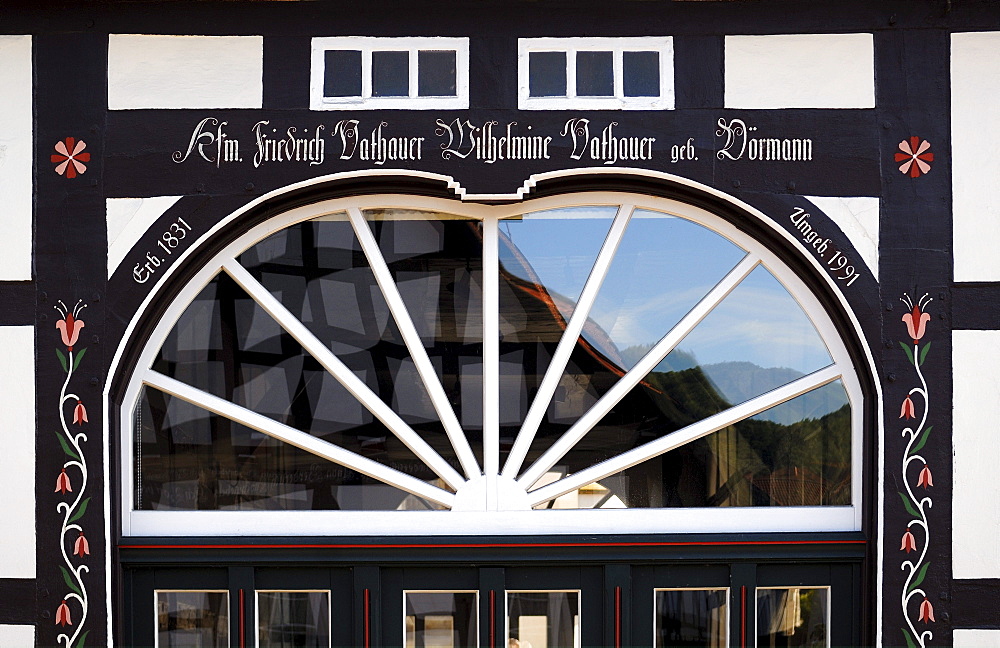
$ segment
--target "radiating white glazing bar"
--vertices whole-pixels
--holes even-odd
[[[634,206],[624,203],[619,209],[581,293],[569,322],[568,322],[520,430],[503,469],[503,475],[512,479],[516,477],[528,452],[554,393],[585,325],[629,223]]]
[[[800,378],[788,384],[671,433],[536,490],[528,493],[531,507],[543,503],[643,462],[750,417],[781,403],[841,378],[842,372],[836,364],[825,368]]]
[[[397,325],[408,351],[464,471],[467,478],[472,479],[482,474],[474,454],[418,333],[366,219],[358,208],[352,207],[347,210],[350,221],[375,277]]]
[[[499,387],[500,356],[499,307],[499,219],[493,215],[483,220],[483,409],[483,432],[484,472],[486,480],[486,510],[495,510],[499,507],[496,483],[499,470]]]
[[[234,260],[229,260],[223,266],[224,270],[286,331],[363,405],[396,436],[408,448],[451,487],[456,490],[466,480],[450,465],[351,370],[341,361],[293,315],[262,285],[245,269]]]
[[[453,494],[406,474],[274,420],[149,369],[143,376],[143,383],[211,412],[340,465],[344,466],[402,490],[448,507],[452,506],[454,499]]]
[[[533,485],[574,446],[651,371],[675,348],[677,344],[707,316],[759,263],[759,258],[749,253],[644,356],[561,437],[517,480],[527,490]]]

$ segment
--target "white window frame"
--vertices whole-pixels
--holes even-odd
[[[226,598],[226,603],[227,615],[229,615],[232,602],[230,599],[230,591],[227,589],[195,589],[163,588],[163,589],[153,589],[153,619],[154,639],[154,648],[160,648],[159,639],[159,626],[158,595],[161,593],[218,593],[225,594]],[[231,631],[232,617],[227,617],[229,622],[226,627],[227,633],[227,646],[231,647],[233,643],[233,639]]]
[[[327,648],[331,648],[333,635],[332,628],[332,591],[328,589],[254,589],[254,622],[255,632],[253,645],[257,648],[267,648],[260,645],[260,629],[261,625],[260,610],[260,594],[265,593],[322,593],[327,595],[327,605],[328,641]]]
[[[667,591],[709,591],[714,592],[721,591],[725,591],[726,611],[723,617],[725,628],[723,632],[724,642],[722,648],[728,648],[730,643],[729,639],[730,625],[730,616],[731,612],[729,608],[731,589],[729,586],[717,587],[706,586],[704,587],[666,587],[662,588],[654,587],[652,594],[652,605],[653,615],[652,624],[653,648],[664,648],[657,644],[657,635],[656,631],[657,623],[657,615],[658,611],[656,605],[657,593]]]
[[[778,585],[776,586],[755,586],[753,596],[754,627],[758,629],[753,638],[753,644],[754,648],[758,648],[759,631],[759,610],[757,593],[762,590],[773,590],[808,589],[827,590],[826,613],[826,639],[825,648],[831,648],[832,644],[832,589],[832,585]]]
[[[524,38],[518,39],[518,109],[523,110],[673,110],[675,102],[674,83],[674,58],[672,37],[602,37]],[[582,51],[611,51],[613,56],[614,96],[605,97],[576,96],[576,54]],[[632,51],[658,51],[660,58],[660,95],[652,97],[625,97],[623,84],[623,53]],[[566,52],[566,69],[567,96],[549,97],[534,97],[530,96],[529,55],[533,52]]]
[[[391,109],[414,110],[439,109],[467,109],[469,105],[469,39],[465,37],[373,37],[348,36],[344,37],[313,37],[311,44],[310,110],[378,110]],[[456,96],[418,96],[418,51],[431,51],[452,50],[456,52]],[[325,69],[325,54],[326,50],[359,50],[362,55],[361,79],[362,83],[361,96],[343,97],[324,97]],[[409,53],[409,95],[396,97],[372,96],[372,52],[400,51]]]
[[[406,623],[406,603],[408,594],[473,594],[475,598],[474,612],[476,625],[475,648],[479,648],[479,633],[480,629],[479,606],[479,590],[459,589],[404,589],[402,593],[402,636],[405,640],[407,634]]]
[[[580,648],[582,644],[582,611],[583,613],[582,589],[569,588],[571,589],[553,588],[555,589],[504,589],[504,622],[505,636],[510,638],[510,599],[509,594],[554,593],[558,593],[577,594],[577,599],[578,611],[576,617],[574,629],[574,648]]]
[[[666,533],[803,532],[859,531],[862,527],[862,488],[864,399],[858,375],[841,335],[812,291],[777,255],[721,217],[682,201],[634,194],[582,192],[494,206],[407,195],[376,195],[331,199],[291,209],[259,225],[229,243],[180,290],[148,338],[130,380],[120,408],[121,471],[122,532],[125,537],[239,536],[243,535],[358,536],[574,534],[579,533]],[[507,497],[518,483],[500,473],[499,456],[499,322],[484,316],[484,344],[484,474],[462,476],[452,468],[449,477],[464,486],[457,496],[410,477],[408,483],[386,481],[424,497],[443,497],[450,511],[169,511],[136,510],[132,420],[142,388],[147,384],[184,396],[199,391],[150,370],[160,346],[188,305],[219,272],[239,271],[234,259],[257,242],[290,225],[333,213],[347,213],[358,222],[364,209],[387,208],[438,211],[482,221],[487,242],[497,233],[501,219],[547,208],[616,205],[620,213],[643,208],[692,220],[733,241],[748,252],[748,257],[767,268],[785,287],[811,319],[834,361],[830,366],[722,413],[723,417],[764,409],[762,400],[790,399],[797,389],[842,380],[851,408],[851,505],[837,506],[595,509],[529,510],[533,500],[546,501],[576,487],[574,480],[587,484],[601,477],[588,468],[567,479],[532,491],[522,503]],[[484,244],[483,311],[495,314],[498,308],[497,244]],[[303,435],[295,441],[326,443],[244,409],[242,413],[280,435]],[[398,323],[405,338],[416,333],[399,296],[387,293],[386,299],[404,311]],[[365,248],[376,248],[368,228],[355,225]],[[423,378],[430,394],[441,386],[430,367]],[[392,469],[369,461],[365,468],[380,478]],[[303,345],[323,364],[332,364],[322,350]],[[322,456],[348,452],[327,444],[316,453]],[[639,447],[616,458],[618,462],[634,459],[645,450]],[[418,450],[416,454],[432,468],[438,458]],[[381,286],[388,271],[382,260],[380,269],[373,266]],[[225,402],[220,404],[227,416],[243,408]],[[743,261],[730,273],[748,272]],[[407,434],[404,423],[396,431],[401,438]],[[639,364],[655,363],[659,361],[647,356]],[[419,341],[410,351],[424,350]],[[571,321],[566,330],[583,325]],[[586,313],[582,301],[576,312]],[[678,335],[672,330],[663,340]],[[450,409],[445,396],[442,408]]]

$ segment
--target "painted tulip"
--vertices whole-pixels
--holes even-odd
[[[73,492],[70,481],[65,469],[63,469],[57,479],[56,487],[54,492],[59,492],[63,494],[67,492]]]
[[[67,346],[68,351],[72,352],[74,346],[79,339],[80,331],[85,325],[83,321],[75,318],[72,313],[67,313],[65,318],[56,322],[56,327],[60,332],[63,344]]]
[[[921,470],[918,476],[918,486],[921,486],[925,488],[932,487],[933,485],[932,475],[929,467],[925,464]]]
[[[904,400],[901,407],[901,412],[899,418],[911,419],[915,418],[915,406],[909,395]]]
[[[89,422],[87,417],[87,413],[85,408],[82,404],[82,402],[78,401],[74,409],[73,416],[73,423],[83,425],[81,424],[85,422]]]
[[[55,624],[64,626],[73,624],[70,616],[70,610],[66,600],[64,599],[57,609],[56,614]]]
[[[82,532],[81,532],[74,544],[73,554],[82,557],[90,554],[89,544]]]
[[[925,332],[927,323],[932,319],[929,314],[920,310],[919,306],[914,305],[912,312],[902,315],[902,321],[906,324],[907,330],[914,344],[918,344]]]
[[[905,550],[908,554],[916,549],[916,541],[914,536],[907,528],[907,530],[902,537],[902,541],[901,545],[900,550]]]
[[[919,612],[919,620],[925,622],[935,622],[933,606],[926,597],[920,605]]]

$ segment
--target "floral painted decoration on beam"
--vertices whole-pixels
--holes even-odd
[[[72,406],[72,424],[81,428],[89,422],[86,408],[80,397],[69,391],[71,381],[86,353],[86,348],[74,349],[85,325],[79,314],[87,307],[79,300],[71,310],[60,300],[55,307],[61,318],[55,324],[66,351],[56,347],[56,355],[65,374],[59,398],[59,418],[62,432],[57,432],[58,441],[67,458],[55,480],[55,492],[60,494],[61,498],[55,510],[62,515],[61,531],[59,540],[62,562],[59,566],[67,589],[55,612],[55,625],[73,627],[73,634],[62,633],[57,636],[58,643],[65,648],[84,648],[88,631],[83,631],[89,612],[89,596],[82,574],[89,573],[89,568],[84,562],[91,553],[90,545],[80,520],[85,516],[91,497],[84,497],[88,483],[88,466],[82,446],[87,440],[87,433],[81,430],[71,431],[67,418],[67,406]],[[79,605],[79,615],[74,625],[74,603]],[[73,483],[77,478],[78,488],[74,490]],[[79,559],[80,564],[74,564],[73,558]],[[72,137],[66,143],[72,147]],[[66,551],[72,543],[72,552]]]
[[[918,137],[912,136],[908,140],[904,139],[899,143],[898,147],[901,153],[895,153],[895,162],[902,163],[899,168],[900,172],[913,178],[917,178],[922,174],[927,174],[931,169],[930,162],[934,162],[934,154],[929,151],[931,144],[926,140],[922,140]]]
[[[905,292],[902,301],[910,310],[901,317],[910,340],[900,344],[914,370],[919,385],[911,388],[901,404],[900,417],[906,425],[901,433],[907,440],[901,463],[901,476],[906,492],[898,492],[904,507],[911,518],[902,535],[900,550],[910,554],[915,551],[919,552],[917,559],[904,558],[900,568],[906,575],[900,599],[902,611],[907,627],[901,630],[908,648],[926,648],[928,642],[933,639],[933,632],[925,626],[936,622],[934,608],[925,591],[921,587],[930,565],[926,558],[931,538],[927,511],[933,506],[932,498],[926,495],[918,498],[912,485],[912,465],[921,467],[916,476],[916,486],[926,490],[933,486],[932,474],[926,460],[920,453],[928,441],[933,426],[926,426],[930,407],[928,387],[921,368],[927,358],[931,342],[921,343],[931,319],[925,308],[933,300],[925,293],[915,304]],[[923,542],[919,546],[914,529],[922,530]],[[915,427],[908,424],[910,420],[920,421]],[[911,606],[911,601],[920,601],[916,606]],[[916,623],[924,624],[919,631]]]
[[[51,155],[50,159],[51,163],[56,164],[55,172],[70,179],[87,172],[86,162],[90,162],[91,156],[89,152],[83,152],[87,144],[82,140],[77,140],[72,137],[68,137],[64,140],[56,143],[54,149],[56,153]]]

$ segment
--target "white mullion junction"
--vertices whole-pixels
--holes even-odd
[[[515,479],[529,450],[559,382],[602,286],[634,210],[634,205],[622,204],[619,209],[581,293],[574,310],[551,360],[505,464],[503,471],[503,476]]]
[[[408,448],[451,487],[457,491],[465,479],[449,464],[352,371],[339,359],[242,266],[231,258],[222,267],[260,306],[362,404],[398,438]]]
[[[450,508],[454,502],[453,494],[406,474],[252,411],[152,370],[147,370],[143,377],[143,383],[192,404],[308,452],[371,477],[389,485]]]
[[[573,447],[651,371],[675,348],[677,344],[707,316],[759,263],[760,258],[748,253],[741,262],[732,270],[697,304],[629,371],[564,433],[517,481],[527,490],[534,484]]]
[[[496,510],[498,502],[496,483],[499,469],[499,337],[499,219],[495,216],[487,216],[483,221],[483,284],[482,288],[483,330],[483,433],[484,471],[486,482],[486,510]]]
[[[530,505],[535,506],[617,473],[755,415],[777,405],[841,378],[842,372],[838,365],[831,365],[769,392],[697,422],[560,480],[528,493]]]
[[[467,478],[472,479],[482,474],[474,454],[428,355],[375,239],[361,211],[356,207],[348,207],[347,212],[354,230],[407,348],[433,405],[449,438]]]

